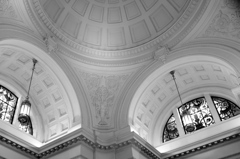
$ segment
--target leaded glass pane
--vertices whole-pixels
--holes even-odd
[[[177,127],[175,120],[175,118],[173,114],[172,114],[168,120],[165,126],[163,133],[163,142],[165,142],[176,138],[180,136],[179,135]]]
[[[0,85],[0,118],[3,120],[12,124],[13,119],[15,111],[16,106],[18,99],[16,95],[15,95],[10,91],[6,88]]]
[[[178,109],[181,119],[186,135],[195,131],[211,125],[215,123],[215,122],[211,113],[209,107],[205,98],[203,97],[202,97],[190,101],[184,104],[178,108]]]
[[[240,109],[237,105],[230,101],[226,99],[218,97],[212,97],[213,102],[217,110],[221,120],[226,120],[230,118],[239,114],[240,114]]]

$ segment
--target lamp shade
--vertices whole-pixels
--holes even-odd
[[[30,114],[31,104],[29,100],[27,99],[26,99],[22,102],[19,115],[18,120],[22,125],[27,125],[29,122],[30,118]]]

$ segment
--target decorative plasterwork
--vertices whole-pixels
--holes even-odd
[[[0,2],[0,15],[1,19],[3,17],[12,19],[16,20],[20,20],[21,22],[21,17],[20,19],[19,14],[16,10],[15,7],[15,2],[14,4],[13,0],[3,0],[1,1]]]
[[[94,142],[89,139],[83,135],[80,135],[65,142],[51,148],[40,153],[36,152],[33,151],[5,137],[0,135],[0,143],[10,146],[16,149],[21,151],[26,154],[38,159],[44,158],[55,154],[60,151],[67,149],[72,146],[79,144],[85,143],[93,149],[98,149],[103,151],[116,150],[130,145],[135,147],[138,151],[142,153],[148,157],[155,159],[160,159],[160,153],[156,151],[153,147],[148,144],[144,144],[139,141],[134,137],[132,137],[132,138],[122,142],[109,145],[102,145],[96,142]]]
[[[81,78],[83,79],[86,84],[87,90],[90,96],[91,104],[91,108],[92,116],[94,127],[102,129],[107,129],[111,128],[114,124],[114,115],[113,117],[114,104],[116,101],[118,95],[125,81],[128,79],[129,75],[126,74],[122,75],[108,75],[104,74],[88,73],[81,71],[79,73]]]
[[[122,58],[132,56],[138,56],[146,52],[146,50],[151,48],[158,43],[163,43],[164,41],[169,39],[176,35],[180,28],[182,28],[185,24],[192,17],[192,13],[195,13],[196,8],[201,4],[205,4],[200,7],[199,10],[205,9],[205,7],[208,3],[208,1],[203,1],[191,0],[188,5],[186,0],[184,1],[187,5],[187,9],[183,12],[183,9],[181,12],[182,16],[175,22],[173,26],[163,33],[159,33],[158,37],[156,37],[156,31],[150,30],[151,35],[145,39],[145,35],[149,35],[144,30],[144,23],[139,23],[139,27],[134,27],[143,34],[142,35],[138,34],[136,38],[133,34],[131,35],[135,37],[131,39],[135,39],[140,40],[141,46],[132,45],[136,48],[127,47],[127,48],[131,48],[126,50],[116,51],[116,49],[121,49],[126,47],[120,47],[118,46],[114,47],[113,51],[99,51],[106,49],[112,49],[109,47],[96,47],[101,50],[92,49],[88,47],[95,47],[90,45],[84,46],[84,43],[79,43],[80,40],[69,40],[73,38],[69,38],[56,28],[51,20],[47,17],[47,13],[42,9],[41,5],[38,0],[34,0],[34,2],[29,2],[34,8],[36,12],[45,24],[52,32],[57,37],[62,41],[71,47],[78,50],[83,54],[85,54],[88,56],[94,56],[99,58],[103,58],[105,59],[109,57],[113,57]],[[88,35],[87,39],[91,39],[95,36],[93,34],[100,36],[101,30],[97,29],[93,29],[89,35]],[[130,44],[129,42],[125,42],[120,39],[116,40],[118,41],[110,40],[112,41],[111,45],[118,44]],[[140,4],[146,3],[146,6],[152,8],[147,11],[149,15],[154,11],[152,5],[148,4],[149,1],[143,1]],[[143,21],[142,16],[137,16],[133,19],[139,19],[137,22]],[[95,40],[99,39],[95,37],[94,44],[99,44],[99,42]],[[106,42],[104,42],[105,35],[103,35],[102,44]],[[129,16],[134,14],[136,13],[129,13]],[[153,25],[155,24],[145,23],[148,25]],[[158,18],[154,20],[158,23]],[[123,36],[116,36],[119,37],[128,38]],[[126,1],[123,6],[128,4]],[[114,17],[110,17],[113,18],[118,19],[120,18]],[[63,4],[66,2],[58,2]],[[201,17],[200,13],[197,17]],[[124,28],[125,32],[128,28]],[[119,30],[116,34],[120,34]],[[116,12],[116,16],[118,16],[117,11]],[[153,18],[157,16],[152,15]],[[156,2],[150,2],[154,4]],[[90,3],[89,6],[93,6]],[[140,12],[146,12],[145,10]],[[93,25],[90,22],[89,25]],[[129,36],[127,33],[125,36]],[[133,4],[129,6],[134,6]],[[79,33],[81,34],[81,30]],[[155,38],[154,40],[151,38]],[[151,41],[148,40],[151,39]],[[157,26],[160,27],[162,26]],[[87,27],[90,28],[92,27]]]
[[[44,158],[55,154],[60,151],[67,149],[72,146],[79,144],[84,143],[91,147],[93,149],[98,149],[104,151],[115,150],[131,145],[138,149],[138,151],[150,158],[156,159],[160,159],[162,155],[160,153],[156,153],[156,151],[153,151],[154,148],[148,144],[144,144],[140,142],[136,138],[132,138],[122,142],[109,145],[102,145],[96,142],[94,142],[89,139],[83,135],[80,135],[67,141],[42,152],[41,153],[35,152],[3,136],[0,136],[0,143],[10,146],[15,149],[21,151],[26,154],[38,159]],[[188,150],[171,156],[164,158],[166,159],[179,158],[185,156],[192,155],[201,151],[202,151],[213,148],[232,141],[239,140],[240,136],[240,132],[214,141],[194,148]]]
[[[210,24],[203,35],[201,36],[204,37],[218,37],[231,39],[236,41],[240,41],[240,3],[237,1],[239,0],[222,0],[221,3],[221,5],[215,15]]]

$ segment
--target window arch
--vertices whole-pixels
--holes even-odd
[[[5,87],[1,85],[0,86],[0,119],[11,124],[13,124],[14,115],[15,116],[16,116],[15,112],[17,107],[18,99],[18,98],[15,94]],[[33,131],[32,127],[31,118],[30,121],[27,125],[23,125],[19,124],[19,129],[29,134],[33,135]]]
[[[172,114],[169,118],[164,128],[163,135],[163,142],[165,142],[176,138],[179,137],[179,133],[177,127],[177,126],[174,115]]]
[[[163,139],[162,137],[163,142],[166,142],[172,139],[176,139],[179,135],[177,127],[176,120],[179,120],[182,124],[182,128],[186,135],[187,134],[191,133],[214,124],[215,122],[214,117],[216,118],[219,117],[221,121],[223,121],[240,114],[240,107],[238,106],[234,103],[224,98],[214,96],[210,96],[209,100],[213,103],[212,108],[211,110],[216,112],[219,116],[214,115],[216,116],[213,117],[212,112],[211,114],[210,108],[205,97],[202,97],[194,99],[185,103],[181,106],[176,109],[178,109],[179,117],[181,118],[175,118],[172,113],[165,125],[163,132]],[[176,131],[171,131],[171,130],[175,130]]]

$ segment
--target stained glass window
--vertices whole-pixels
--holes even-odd
[[[29,134],[33,135],[33,132],[31,120],[30,120],[28,124],[26,125],[19,124],[19,129]]]
[[[17,96],[10,91],[6,88],[1,85],[0,86],[0,118],[3,120],[12,124],[13,119],[15,111],[16,105],[18,100]]]
[[[189,101],[178,108],[179,113],[181,118],[185,133],[187,134],[191,133],[195,131],[211,125],[215,123],[215,122],[211,113],[209,107],[205,98],[203,97]]]
[[[175,118],[173,114],[172,114],[168,120],[165,126],[163,133],[163,142],[165,142],[176,138],[180,136],[179,135],[177,127],[175,120]]]
[[[225,120],[237,115],[240,114],[240,109],[237,105],[230,101],[226,99],[218,97],[212,97],[213,102],[217,110],[221,120]]]

